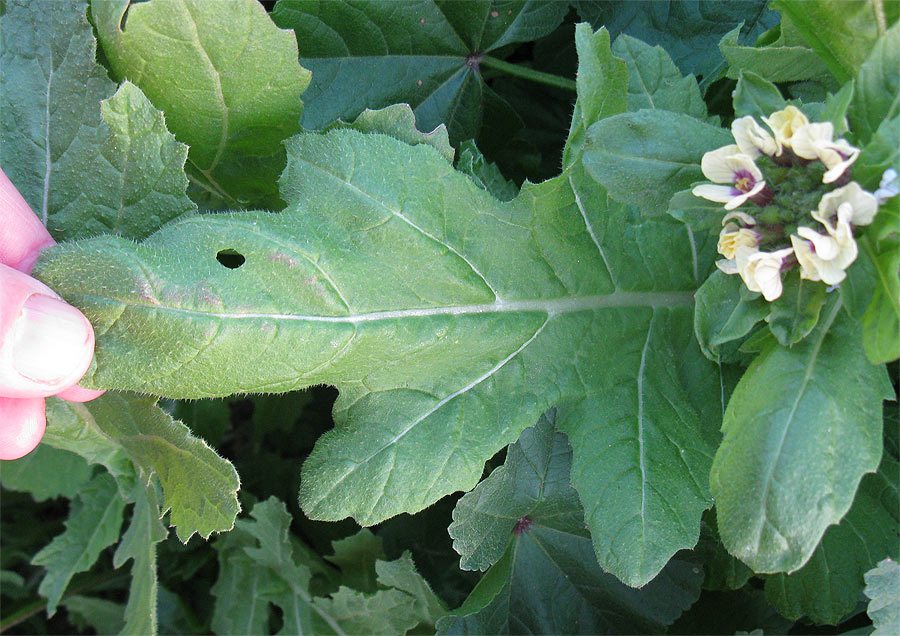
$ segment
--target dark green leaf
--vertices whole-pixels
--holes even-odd
[[[456,169],[468,175],[481,187],[490,193],[500,201],[508,201],[514,199],[518,193],[519,189],[514,182],[505,179],[496,164],[488,162],[472,140],[466,140],[460,146],[460,154],[456,164]]]
[[[338,119],[350,120],[367,108],[377,109],[403,101],[411,105],[421,129],[430,130],[442,123],[447,125],[452,143],[476,136],[481,126],[485,86],[479,71],[479,58],[507,44],[532,40],[552,32],[567,12],[566,3],[519,0],[508,2],[440,2],[409,0],[355,4],[344,0],[324,3],[305,0],[279,0],[271,16],[278,26],[295,30],[301,63],[313,72],[313,80],[305,97],[307,104],[301,121],[305,128],[320,129]]]
[[[677,192],[704,178],[700,169],[701,156],[706,152],[733,142],[730,132],[685,115],[659,110],[641,110],[608,117],[593,124],[587,132],[588,143],[584,156],[584,164],[590,175],[605,187],[613,198],[640,206],[645,214],[664,213],[672,196]]]
[[[652,45],[662,45],[683,73],[715,79],[724,63],[715,46],[725,33],[743,23],[741,42],[752,42],[761,32],[777,23],[778,15],[765,9],[767,3],[762,0],[741,0],[729,2],[705,2],[694,0],[631,0],[624,2],[617,0],[580,0],[574,3],[581,17],[596,26],[605,25],[614,36],[625,33]]]
[[[900,465],[887,458],[878,474],[867,474],[861,482],[852,506],[847,514],[838,525],[829,527],[808,563],[796,572],[768,577],[765,584],[766,596],[782,615],[795,621],[804,615],[818,623],[837,624],[856,607],[864,586],[864,574],[885,556],[898,557],[897,524],[899,509]]]
[[[826,287],[824,283],[801,279],[796,270],[783,277],[783,291],[780,297],[768,304],[771,310],[765,318],[772,332],[783,346],[789,347],[806,337],[817,324],[821,310],[827,300]]]
[[[857,88],[854,95],[853,108],[849,113],[851,125],[854,133],[861,143],[868,143],[875,134],[882,122],[896,117],[900,106],[900,74],[897,69],[900,68],[900,22],[889,29],[876,43],[867,60],[859,67],[857,79]],[[894,141],[896,142],[897,127],[894,127]]]
[[[70,622],[82,629],[91,628],[98,634],[110,634],[119,633],[125,624],[124,616],[124,608],[121,604],[102,598],[74,595],[66,598],[62,604],[67,610]]]
[[[770,311],[770,305],[759,294],[747,294],[740,277],[726,274],[718,270],[713,272],[698,290],[695,298],[694,331],[703,353],[711,360],[719,361],[723,353],[722,345],[742,338],[748,334],[758,322],[764,319]]]
[[[867,237],[860,241],[861,250],[865,252],[874,265],[877,276],[877,283],[872,296],[872,300],[862,319],[863,333],[863,342],[866,354],[873,364],[888,362],[900,358],[900,275],[900,246],[895,242],[889,243],[879,254]]]
[[[670,200],[668,211],[670,215],[684,223],[694,231],[701,234],[718,234],[722,227],[722,220],[726,212],[721,203],[713,202],[692,194],[691,190],[684,190],[675,194]]]
[[[794,571],[807,562],[828,526],[840,520],[847,513],[862,474],[876,470],[881,457],[882,400],[894,395],[883,368],[871,365],[865,357],[857,324],[841,311],[839,299],[830,300],[817,327],[807,338],[788,349],[775,343],[768,346],[751,365],[733,393],[723,421],[724,439],[716,454],[709,480],[717,506],[720,535],[728,550],[758,572]]]
[[[439,621],[438,634],[540,633],[557,634],[659,633],[698,597],[701,577],[698,567],[674,558],[659,576],[639,591],[626,586],[599,568],[576,494],[567,484],[571,457],[564,434],[554,432],[551,419],[542,418],[535,427],[524,431],[519,441],[510,448],[505,463],[458,503],[451,529],[457,548],[463,548],[464,558],[475,565],[495,561],[463,606]],[[502,557],[496,559],[498,544]]]
[[[44,567],[47,571],[39,587],[39,593],[47,599],[47,611],[50,616],[54,614],[64,592],[74,574],[89,570],[97,559],[101,551],[118,540],[125,501],[120,497],[114,480],[107,473],[95,476],[82,490],[78,499],[80,505],[73,508],[66,523],[66,530],[33,557],[32,564]]]

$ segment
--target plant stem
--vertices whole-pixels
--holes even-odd
[[[872,4],[875,16],[877,30],[879,36],[883,36],[885,34],[887,29],[886,18],[884,10],[883,0],[873,0]]]
[[[576,91],[576,85],[575,81],[567,78],[552,74],[539,71],[522,66],[509,63],[490,56],[484,56],[479,60],[479,64],[521,78],[559,88],[572,91]]]
[[[24,607],[5,618],[0,621],[0,633],[4,632],[14,626],[26,620],[32,616],[44,610],[48,601],[45,599],[34,602]],[[100,574],[85,581],[81,584],[68,590],[62,597],[59,604],[62,605],[64,600],[81,592],[119,578],[125,579],[129,576],[125,573],[113,570]]]

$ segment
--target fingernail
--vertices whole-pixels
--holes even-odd
[[[92,329],[85,317],[75,308],[58,299],[42,294],[33,294],[26,301],[14,327],[13,365],[19,373],[30,380],[42,383],[52,384],[69,377],[80,367],[85,365],[85,346],[89,340]]]

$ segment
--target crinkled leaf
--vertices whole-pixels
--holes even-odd
[[[442,123],[429,133],[421,132],[416,126],[415,115],[408,104],[395,104],[376,110],[367,109],[362,112],[350,123],[339,121],[327,126],[328,130],[335,128],[349,127],[364,132],[375,132],[389,135],[410,145],[415,145],[421,143],[431,145],[441,153],[448,162],[452,163],[455,155],[455,149],[451,146],[446,126]]]
[[[754,117],[761,123],[761,117],[768,117],[774,112],[782,109],[786,106],[786,102],[777,87],[769,81],[750,71],[745,71],[740,74],[733,96],[733,105],[736,117],[741,117],[749,115]]]
[[[438,634],[477,633],[545,633],[549,634],[660,633],[697,599],[702,576],[698,568],[674,558],[658,577],[639,590],[628,587],[599,567],[588,532],[582,520],[583,510],[573,489],[567,484],[572,455],[564,434],[554,431],[551,419],[542,418],[535,427],[524,430],[518,442],[510,447],[505,464],[458,502],[451,531],[455,547],[470,565],[493,564],[462,606],[438,622]]]
[[[900,108],[900,74],[897,70],[900,66],[900,22],[889,29],[876,43],[870,55],[858,70],[853,106],[849,113],[850,121],[853,132],[862,143],[867,143],[875,134],[882,122],[896,117]],[[897,130],[895,126],[895,140]]]
[[[91,13],[107,58],[117,77],[127,78],[141,88],[153,104],[165,113],[166,123],[177,139],[190,147],[188,169],[197,181],[233,206],[244,204],[278,206],[276,179],[285,164],[282,140],[298,130],[302,106],[300,98],[309,81],[309,72],[299,66],[295,40],[289,32],[274,27],[263,6],[254,0],[233,0],[224,12],[219,4],[198,0],[132,3],[128,0],[97,0],[91,3]]]
[[[778,11],[793,24],[809,46],[813,49],[841,84],[852,78],[868,56],[878,37],[876,24],[874,2],[870,0],[851,2],[840,0],[775,0],[771,7]]]
[[[320,613],[332,617],[335,625],[316,624],[316,634],[365,634],[384,635],[405,634],[419,623],[414,600],[410,595],[396,589],[380,590],[370,595],[342,586],[338,591],[327,598],[316,597],[312,602]]]
[[[78,501],[80,505],[73,508],[65,524],[66,529],[32,558],[32,564],[44,567],[47,571],[38,589],[39,593],[46,598],[48,615],[53,615],[68,584],[74,574],[89,570],[97,559],[101,551],[119,539],[125,502],[120,496],[114,479],[107,474],[98,474],[79,493]]]
[[[313,632],[311,597],[308,588],[311,576],[309,569],[296,560],[289,535],[290,516],[283,502],[270,498],[255,505],[251,511],[252,520],[238,520],[236,530],[217,541],[216,547],[219,552],[219,576],[211,591],[217,597],[212,622],[213,631],[222,634],[244,634],[267,633],[267,607],[270,602],[282,608],[284,623],[283,633],[305,634]]]
[[[36,501],[43,501],[49,498],[62,496],[71,499],[79,493],[82,487],[91,477],[93,469],[83,458],[74,453],[56,449],[46,444],[41,444],[34,451],[19,459],[0,463],[0,482],[5,489],[29,492]]]
[[[584,156],[584,165],[591,176],[607,189],[613,198],[639,206],[647,214],[665,213],[672,195],[705,178],[700,169],[700,159],[704,153],[733,142],[730,132],[683,114],[660,110],[640,110],[608,117],[593,124],[587,134],[588,141]]]
[[[131,570],[131,582],[128,601],[124,614],[125,623],[120,632],[123,636],[138,634],[157,634],[157,594],[158,590],[157,573],[156,545],[167,537],[168,531],[160,520],[161,512],[157,496],[155,480],[151,480],[148,485],[138,484],[133,492],[134,509],[130,523],[119,544],[113,557],[113,565],[120,568],[128,559],[133,559]]]
[[[500,201],[508,201],[514,199],[518,193],[519,189],[514,183],[503,176],[496,164],[486,160],[484,156],[472,140],[465,140],[460,146],[460,153],[456,163],[456,169],[470,176],[474,182],[487,191]]]
[[[722,345],[742,338],[748,334],[758,322],[767,317],[770,305],[757,294],[746,293],[745,287],[739,276],[727,275],[720,271],[714,271],[698,290],[695,299],[694,330],[701,349],[710,360],[719,361],[723,355]]]
[[[864,587],[864,574],[885,556],[898,557],[897,524],[900,508],[898,493],[900,486],[900,465],[886,458],[878,474],[868,474],[862,479],[851,509],[838,525],[829,527],[809,561],[803,568],[790,574],[780,574],[768,577],[765,584],[766,596],[782,615],[795,621],[804,615],[818,623],[837,624],[856,607]]]
[[[364,528],[354,535],[332,542],[333,554],[325,557],[329,561],[341,569],[341,583],[351,588],[368,593],[373,593],[377,590],[376,580],[377,576],[376,567],[377,560],[386,558],[384,553],[381,539],[377,537],[369,530]]]
[[[415,611],[420,625],[434,626],[439,618],[446,614],[447,610],[442,601],[438,598],[422,575],[418,573],[409,550],[405,551],[400,558],[393,561],[386,561],[380,560],[376,562],[376,568],[379,584],[400,590],[413,597]]]
[[[870,569],[865,575],[866,586],[864,592],[870,600],[867,611],[875,627],[874,636],[887,636],[900,632],[900,564],[889,558],[878,563],[877,567]]]
[[[353,3],[344,0],[324,3],[305,0],[279,0],[271,17],[280,26],[295,30],[302,65],[313,72],[313,80],[305,96],[306,104],[301,123],[307,128],[320,129],[338,119],[350,120],[367,108],[381,108],[399,102],[410,103],[421,128],[428,131],[445,122],[453,143],[476,136],[480,128],[486,88],[478,69],[479,57],[507,44],[532,40],[550,33],[561,22],[568,8],[565,3],[522,0],[507,2],[436,2],[429,0]]]
[[[770,309],[766,319],[770,329],[782,345],[789,347],[806,337],[816,325],[822,308],[827,300],[826,285],[821,282],[809,281],[801,278],[797,272],[791,272],[783,277],[783,292],[779,298],[768,304]]]
[[[753,574],[752,570],[742,562],[727,552],[720,540],[718,534],[714,508],[704,514],[700,539],[695,550],[702,559],[704,567],[704,574],[703,589],[708,590],[732,590],[742,588]]]
[[[89,411],[96,427],[122,447],[134,463],[147,473],[155,473],[159,476],[164,494],[163,511],[171,510],[170,522],[175,527],[179,538],[185,543],[195,531],[206,539],[211,533],[230,530],[240,509],[236,493],[239,488],[238,476],[232,464],[221,457],[202,440],[191,435],[190,430],[161,410],[154,400],[110,392],[91,402],[79,407]]]
[[[637,0],[622,1],[616,0],[580,0],[573,3],[582,18],[597,26],[605,25],[614,36],[625,33],[652,45],[662,45],[682,72],[706,77],[705,84],[716,78],[725,61],[716,53],[716,44],[726,32],[743,23],[741,39],[742,43],[751,42],[761,33],[777,23],[778,15],[765,9],[767,3],[762,0],[741,0],[724,3],[720,2]]]
[[[627,111],[634,111],[645,109],[661,109],[685,114],[705,121],[707,117],[707,110],[694,75],[683,76],[665,50],[659,46],[651,46],[624,33],[617,37],[611,48],[613,54],[626,62],[628,69],[628,90]]]
[[[876,470],[881,456],[882,400],[894,395],[883,367],[870,365],[863,352],[858,326],[840,308],[840,301],[833,298],[823,311],[819,324],[809,336],[788,350],[776,343],[768,345],[751,365],[731,396],[723,422],[724,439],[716,454],[709,480],[717,504],[719,531],[728,550],[759,572],[795,571],[807,562],[828,526],[840,520],[847,513],[862,474]]]
[[[738,42],[740,28],[735,28],[724,36],[718,44],[719,49],[729,65],[725,75],[730,78],[738,79],[743,72],[752,72],[771,82],[790,82],[808,80],[819,81],[828,84],[835,84],[828,69],[815,51],[808,47],[790,21],[783,19],[779,26],[779,37],[773,43],[763,46],[741,46]]]

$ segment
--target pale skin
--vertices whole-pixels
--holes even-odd
[[[64,301],[52,290],[28,275],[43,248],[53,245],[54,240],[5,174],[0,169],[0,459],[17,459],[31,452],[39,443],[46,427],[45,398],[54,395],[70,401],[83,402],[93,399],[103,393],[76,386],[91,362],[94,346],[94,333],[89,321],[76,309]]]

